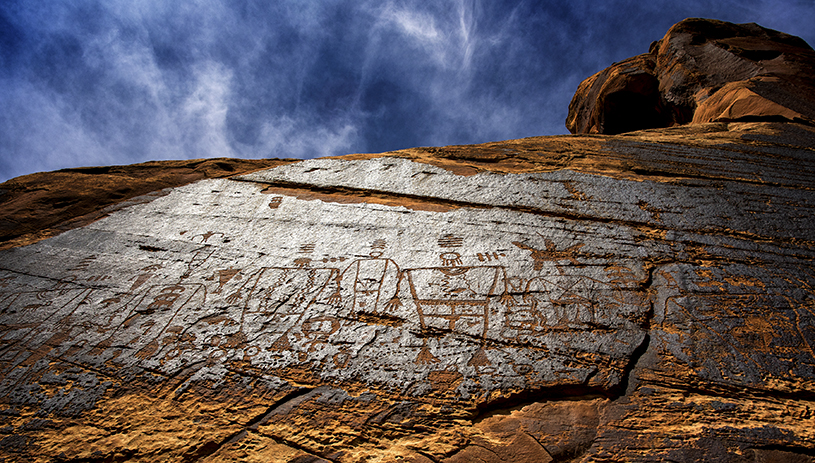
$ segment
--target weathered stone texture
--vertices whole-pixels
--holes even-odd
[[[415,462],[516,461],[811,461],[815,451],[815,259],[814,128],[794,123],[712,123],[610,136],[563,136],[304,161],[228,178],[203,180],[132,202],[97,221],[37,243],[0,252],[0,457],[10,461],[411,461]]]
[[[142,201],[150,198],[133,199],[145,195],[161,195],[163,189],[182,185],[206,178],[219,178],[284,164],[294,160],[276,159],[247,160],[243,159],[216,158],[179,161],[148,162],[126,166],[110,166],[64,169],[56,172],[38,173],[18,177],[3,183],[0,189],[0,249],[29,244],[94,221],[119,207],[129,204],[129,200]]]
[[[617,63],[583,81],[580,85],[570,105],[566,125],[572,133],[593,133],[616,134],[636,130],[694,123],[745,121],[792,121],[815,125],[815,51],[802,39],[753,24],[734,24],[715,20],[691,18],[674,25],[661,40],[653,43],[649,52]]]

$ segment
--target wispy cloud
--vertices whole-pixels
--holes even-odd
[[[425,3],[388,2],[379,8],[378,20],[374,30],[374,34],[385,34],[394,30],[398,35],[396,42],[402,42],[403,46],[412,46],[420,49],[433,64],[445,70],[468,70],[472,62],[473,52],[478,40],[477,21],[479,2],[472,0],[448,0],[448,1]]]
[[[188,145],[194,146],[200,157],[225,156],[233,156],[233,151],[228,143],[226,118],[231,89],[231,71],[215,62],[203,62],[193,70],[193,90],[184,100],[181,106],[181,113],[179,118],[183,123],[182,127],[187,128],[187,133],[182,134],[189,140]]]
[[[471,143],[535,135],[565,133],[564,120],[570,99],[580,80],[618,60],[641,53],[672,24],[691,15],[739,22],[752,21],[815,41],[815,4],[793,0],[670,0],[654,3],[624,0],[555,2],[458,0],[320,1],[199,0],[180,2],[154,0],[6,0],[0,7],[0,180],[30,172],[73,166],[217,156],[264,157],[307,157],[390,150],[413,146]]]
[[[352,123],[339,121],[332,125],[313,126],[306,121],[293,119],[286,116],[283,116],[275,120],[265,122],[260,135],[262,151],[269,153],[273,157],[308,158],[350,153],[357,142],[357,129]],[[255,147],[246,147],[250,150],[255,150]]]

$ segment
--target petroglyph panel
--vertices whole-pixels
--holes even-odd
[[[142,388],[168,400],[195,394],[264,390],[281,399],[278,408],[309,415],[302,404],[342,398],[362,408],[347,417],[360,422],[403,408],[449,419],[520,402],[529,397],[588,396],[603,402],[635,388],[640,376],[670,385],[689,380],[698,385],[736,384],[753,389],[779,388],[791,392],[815,379],[815,306],[813,252],[805,232],[811,216],[785,228],[765,217],[742,228],[738,217],[695,222],[738,200],[750,186],[712,188],[645,181],[635,182],[563,171],[546,174],[480,174],[464,178],[438,168],[396,159],[366,161],[310,161],[234,180],[209,180],[179,188],[148,203],[128,207],[90,225],[42,242],[0,253],[0,396],[11,413],[23,406],[70,416],[84,413],[109,392]],[[752,240],[751,226],[771,235],[782,229],[779,240]],[[387,180],[389,175],[408,176],[404,186]],[[441,207],[413,207],[416,201],[438,202]]]
[[[648,272],[630,256],[637,253],[630,230],[595,224],[573,224],[508,209],[461,208],[444,213],[413,211],[403,207],[361,203],[341,204],[277,195],[272,208],[260,184],[215,179],[183,187],[150,203],[131,207],[85,228],[6,254],[2,315],[4,351],[18,384],[33,363],[16,358],[34,350],[41,359],[70,362],[114,378],[144,370],[168,377],[206,378],[216,381],[229,372],[285,380],[295,371],[308,371],[312,381],[360,382],[382,386],[408,396],[475,397],[567,382],[610,388],[620,383],[631,354],[645,339],[644,319],[651,309],[649,297],[640,287]],[[39,281],[42,291],[15,290],[15,278],[24,275],[53,275],[57,265],[66,281]],[[94,249],[92,258],[80,251],[85,247]],[[47,272],[39,263],[52,262]],[[71,320],[73,329],[61,330]],[[98,275],[119,275],[113,280]]]

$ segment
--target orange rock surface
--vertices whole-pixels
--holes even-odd
[[[251,160],[221,158],[184,161],[161,161],[122,166],[91,167],[68,169],[55,172],[37,173],[14,178],[0,185],[0,249],[32,243],[74,227],[89,223],[103,216],[108,212],[107,208],[146,194],[158,194],[163,189],[182,185],[206,178],[219,178],[283,164],[294,160],[271,159]]]
[[[736,24],[704,19],[687,19],[673,26],[661,40],[653,43],[649,52],[615,64],[583,81],[580,85],[570,105],[566,126],[573,133],[593,133],[614,134],[635,130],[693,123],[742,121],[792,121],[815,125],[815,53],[807,43],[799,38],[753,24]]]

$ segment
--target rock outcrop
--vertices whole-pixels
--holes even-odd
[[[96,210],[65,211],[60,223],[40,222],[52,236],[42,240],[35,227],[6,231],[12,242],[0,255],[0,459],[9,462],[368,462],[813,461],[815,450],[815,127],[795,122],[717,122],[613,135],[571,135],[317,159],[299,162],[271,160],[273,168],[186,183],[184,176],[167,175],[162,182],[179,185]],[[0,187],[14,192],[14,204],[51,204],[48,190],[65,197],[71,176],[110,175],[93,169],[37,176],[42,192],[14,180]],[[126,167],[94,193],[109,202],[132,181],[144,186],[157,174],[132,176]]]
[[[620,62],[590,77],[581,83],[570,105],[566,125],[572,133],[618,134],[629,131],[694,123],[746,121],[792,121],[815,125],[815,51],[802,39],[753,24],[735,24],[705,19],[687,19],[673,26],[662,39],[652,44],[650,52]]]
[[[306,161],[224,179],[204,180],[139,199],[90,224],[37,243],[0,252],[2,456],[7,461],[621,461],[810,461],[815,449],[815,292],[813,194],[815,130],[801,124],[719,122],[612,137],[564,136]]]

